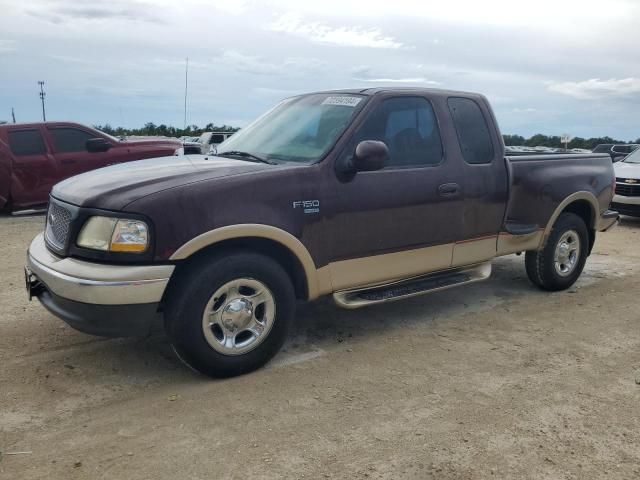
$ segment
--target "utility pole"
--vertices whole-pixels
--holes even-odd
[[[184,107],[184,128],[186,131],[187,121],[187,102],[188,80],[188,57],[186,58],[185,75],[185,86]]]
[[[15,116],[14,107],[12,107],[12,113],[11,111],[12,115],[13,122],[15,125],[16,121]]]
[[[46,121],[45,104],[45,97],[46,95],[44,91],[44,81],[38,81],[38,83],[40,87],[40,91],[39,95],[42,102],[42,107],[43,121]]]

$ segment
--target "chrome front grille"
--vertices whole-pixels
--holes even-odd
[[[636,197],[640,196],[640,183],[632,184],[627,184],[625,180],[625,183],[616,183],[615,193],[618,195],[632,197]]]
[[[63,250],[67,244],[72,216],[71,211],[58,204],[51,200],[47,213],[45,233],[46,239],[53,247],[59,250]]]

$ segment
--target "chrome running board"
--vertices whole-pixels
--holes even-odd
[[[338,306],[349,309],[353,309],[369,305],[408,298],[428,293],[447,289],[452,287],[476,282],[487,279],[491,273],[491,261],[470,266],[461,267],[396,281],[385,284],[340,291],[333,293],[333,299]]]

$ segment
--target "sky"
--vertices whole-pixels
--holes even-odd
[[[138,128],[148,122],[183,127],[184,120],[185,57],[190,58],[187,123],[243,126],[283,98],[310,91],[385,86],[412,86],[473,91],[485,94],[491,101],[503,133],[528,136],[538,133],[587,137],[608,135],[625,141],[640,138],[640,0],[364,0],[230,0],[220,1],[186,0],[113,0],[107,1],[59,0],[0,1],[0,120],[10,120],[13,106],[18,121],[36,121],[42,119],[37,80],[45,80],[47,119]]]

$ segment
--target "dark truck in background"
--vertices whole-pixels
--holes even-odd
[[[0,126],[0,210],[11,211],[31,209],[46,205],[52,186],[62,180],[78,174],[113,164],[174,154],[181,144],[178,140],[163,139],[124,141],[87,126],[68,122],[41,122],[37,123],[4,124]]]
[[[218,147],[216,155],[176,156],[111,167],[74,177],[53,187],[45,232],[36,237],[29,248],[26,268],[27,288],[47,309],[81,331],[106,336],[144,335],[160,319],[179,357],[190,366],[210,376],[230,376],[250,371],[266,363],[282,346],[295,315],[296,300],[312,300],[330,294],[341,307],[356,308],[488,279],[493,257],[524,252],[527,275],[536,286],[551,291],[565,289],[577,281],[597,235],[615,224],[619,214],[608,210],[616,180],[609,155],[583,154],[505,157],[502,138],[487,99],[478,94],[422,89],[369,89],[315,93],[289,98]]]

